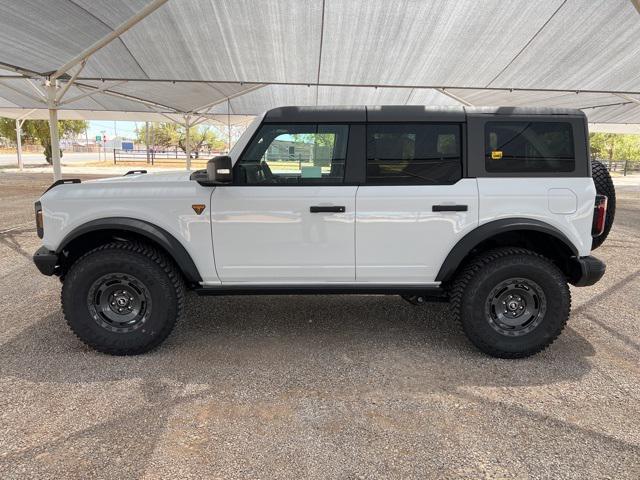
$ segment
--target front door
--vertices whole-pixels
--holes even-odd
[[[252,283],[297,283],[350,282],[355,281],[355,197],[357,187],[345,185],[346,152],[349,133],[349,125],[309,124],[263,124],[234,166],[234,185],[217,186],[212,194],[211,211],[214,256],[218,275],[223,283],[245,282]]]

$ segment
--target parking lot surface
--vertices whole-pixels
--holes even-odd
[[[454,324],[445,304],[415,307],[394,296],[353,296],[189,297],[186,317],[163,346],[148,355],[120,358],[89,351],[67,328],[59,306],[60,282],[39,274],[30,258],[39,245],[33,221],[33,203],[50,182],[49,174],[0,174],[0,478],[441,478],[640,478],[640,189],[634,185],[619,186],[616,222],[608,240],[595,254],[609,264],[605,278],[592,288],[573,289],[573,313],[566,330],[549,350],[526,360],[495,360],[476,351]]]

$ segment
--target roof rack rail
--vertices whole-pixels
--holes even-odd
[[[124,177],[125,176],[133,174],[146,174],[147,172],[148,171],[144,169],[140,169],[138,170],[131,170],[126,173],[125,173]]]

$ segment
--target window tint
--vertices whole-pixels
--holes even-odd
[[[486,122],[485,127],[485,167],[487,172],[532,172],[572,172],[575,168],[575,161],[573,135],[571,124],[564,122],[523,122]]]
[[[237,164],[236,177],[239,184],[338,184],[343,182],[344,175],[349,126],[345,125],[307,124],[287,125],[267,124],[262,126]]]
[[[452,184],[461,178],[461,157],[460,124],[372,124],[367,127],[367,184]]]

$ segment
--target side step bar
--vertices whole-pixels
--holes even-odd
[[[446,292],[438,286],[428,285],[329,285],[325,284],[295,285],[234,285],[227,285],[200,287],[194,290],[200,296],[217,295],[291,295],[295,294],[310,295],[339,294],[362,294],[401,295],[421,295],[446,299]]]

